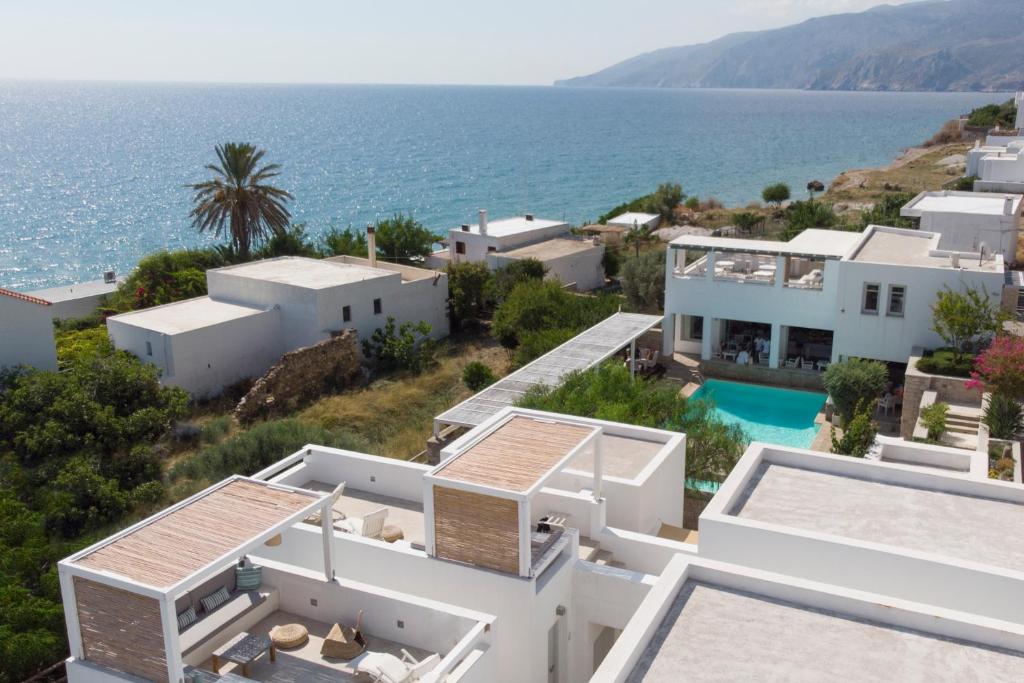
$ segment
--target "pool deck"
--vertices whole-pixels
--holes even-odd
[[[742,518],[862,541],[881,543],[1014,570],[1024,565],[1024,537],[1005,530],[1024,528],[1024,505],[1007,501],[989,499],[949,492],[916,488],[763,462],[755,472],[730,514]]]
[[[918,681],[959,680],[990,681],[1019,679],[1024,659],[1019,653],[987,648],[974,643],[936,637],[928,634],[851,617],[843,614],[691,580],[683,585],[650,642],[627,679],[630,683],[683,681],[766,680],[791,681]]]

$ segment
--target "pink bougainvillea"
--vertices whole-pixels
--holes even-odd
[[[971,373],[971,379],[966,383],[969,388],[978,388],[1012,397],[1019,400],[1024,399],[1024,338],[1007,336],[999,336],[991,346],[975,359],[975,371]]]

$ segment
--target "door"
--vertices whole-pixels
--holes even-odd
[[[559,622],[557,621],[549,628],[548,639],[548,683],[558,683],[559,654],[558,647],[559,643],[558,632]]]

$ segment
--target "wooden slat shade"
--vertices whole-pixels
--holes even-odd
[[[77,560],[76,564],[93,569],[112,572],[146,585],[158,588],[169,587],[285,520],[317,500],[318,495],[280,490],[245,480],[236,480],[213,490],[184,507],[169,513]]]
[[[168,682],[168,673],[159,602],[154,599],[79,577],[74,577],[75,596],[85,660],[152,681]]]
[[[519,574],[519,552],[518,505],[515,500],[436,486],[433,488],[434,502],[435,552],[437,557],[471,564],[513,574]]]
[[[436,472],[436,476],[469,483],[473,483],[523,493],[532,486],[573,449],[592,433],[593,429],[585,426],[540,420],[524,416],[515,416],[482,439]]]

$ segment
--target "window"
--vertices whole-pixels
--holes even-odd
[[[375,315],[382,313],[382,300],[378,298],[373,300],[373,310]]]
[[[343,307],[342,312],[343,318],[343,322],[351,322],[351,307],[347,305]]]
[[[876,283],[865,283],[864,288],[862,304],[862,314],[868,314],[877,315],[879,305],[880,285]]]
[[[890,285],[889,290],[887,312],[887,316],[902,317],[904,313],[906,287],[901,285]]]
[[[695,340],[703,340],[703,316],[690,316],[690,339]]]
[[[498,251],[496,246],[488,246],[487,248],[487,252],[490,253]]]
[[[464,242],[456,240],[455,243],[455,248],[456,254],[466,254],[466,246]]]
[[[152,344],[150,341],[146,341],[146,355],[148,356],[152,356],[153,354],[152,348]]]

